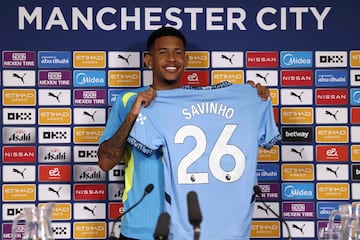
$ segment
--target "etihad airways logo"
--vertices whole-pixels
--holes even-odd
[[[352,161],[356,162],[360,162],[360,145],[352,145],[351,148],[351,157]]]
[[[109,87],[140,87],[141,83],[141,75],[139,70],[109,70],[108,73],[108,83]]]
[[[280,236],[280,222],[278,221],[252,221],[251,226],[251,234],[250,232],[251,238],[279,238]]]
[[[208,51],[187,51],[186,54],[188,58],[188,68],[209,68],[210,64],[208,63],[210,62],[209,57],[210,55]]]
[[[317,126],[316,129],[316,142],[319,143],[348,143],[349,139],[349,130],[347,126],[332,127],[324,126]]]
[[[263,52],[251,51],[247,51],[246,54],[246,67],[249,68],[277,68],[279,64],[279,61],[278,52]]]
[[[244,71],[242,70],[213,70],[211,73],[212,84],[218,84],[222,82],[227,81],[234,84],[243,84],[244,82]]]
[[[74,130],[74,143],[94,143],[92,144],[98,143],[103,132],[104,128],[105,127],[74,127],[73,132]]]
[[[22,185],[16,184],[13,185],[9,184],[3,184],[2,186],[3,200],[5,202],[11,201],[16,202],[31,201],[35,201],[36,195],[36,185],[34,184],[20,184]]]
[[[317,199],[320,200],[349,200],[350,192],[350,188],[349,183],[338,183],[332,182],[330,183],[318,183],[316,184],[317,194]]]
[[[106,234],[107,230],[106,226],[106,222],[91,222],[88,221],[84,222],[74,222],[73,229],[73,235],[74,239],[102,239],[106,238]]]
[[[38,121],[40,125],[67,125],[71,124],[71,120],[72,116],[70,108],[39,108],[38,111]]]
[[[314,179],[314,165],[312,164],[282,164],[281,168],[282,172],[282,180],[285,181],[313,181]]]
[[[84,51],[74,51],[73,54],[73,67],[76,68],[105,68],[106,66],[106,52],[102,51],[92,51],[88,52]]]
[[[276,145],[271,148],[272,149],[267,149],[260,147],[259,146],[258,153],[258,161],[261,162],[278,162],[279,160],[279,147],[280,146]]]
[[[3,89],[2,94],[3,92],[3,106],[35,106],[36,104],[36,90],[34,89]]]
[[[281,108],[281,123],[284,124],[313,124],[313,108],[287,108],[283,107],[285,108]]]
[[[351,51],[350,52],[350,67],[360,67],[360,51],[356,50],[357,51],[353,50]]]

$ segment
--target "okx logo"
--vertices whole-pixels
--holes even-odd
[[[39,134],[39,143],[70,143],[71,139],[71,133],[70,128],[62,127],[64,128],[56,128],[44,127],[40,127],[38,128]]]

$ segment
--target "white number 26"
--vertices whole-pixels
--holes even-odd
[[[242,151],[237,146],[228,144],[229,140],[233,134],[236,128],[236,125],[226,125],[222,131],[211,151],[208,161],[210,172],[215,178],[222,182],[228,182],[226,183],[237,181],[243,174],[245,167],[245,157]],[[188,137],[194,138],[196,143],[194,148],[181,160],[178,169],[178,184],[204,184],[209,182],[209,172],[199,172],[189,173],[188,168],[202,156],[206,150],[207,144],[206,136],[202,129],[193,125],[187,125],[178,130],[175,136],[174,143],[179,144],[184,143],[184,140]],[[224,170],[221,166],[221,160],[224,155],[229,155],[233,157],[234,163],[234,168],[230,171]]]

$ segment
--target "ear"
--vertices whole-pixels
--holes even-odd
[[[152,58],[149,52],[147,52],[146,54],[145,52],[144,58],[144,62],[147,68],[148,67],[150,70],[152,67]]]

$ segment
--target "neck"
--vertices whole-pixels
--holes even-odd
[[[168,90],[175,89],[180,87],[180,85],[179,81],[165,81],[161,82],[157,81],[154,81],[152,85],[152,88],[156,90]]]

